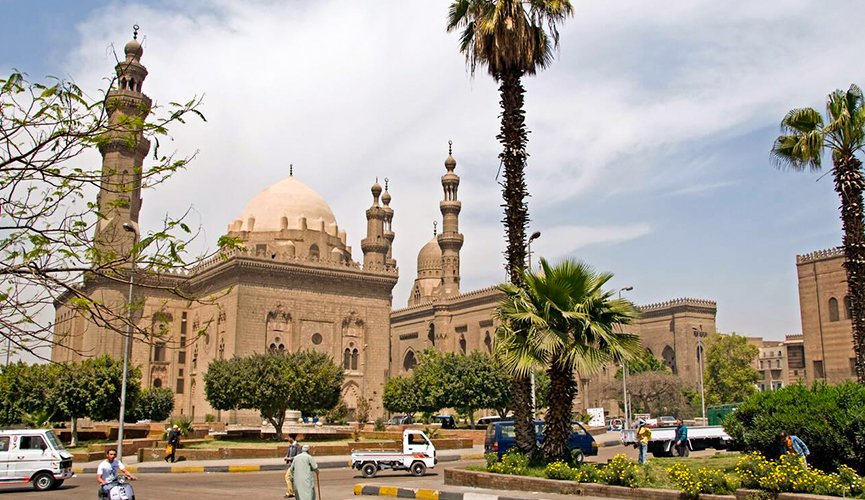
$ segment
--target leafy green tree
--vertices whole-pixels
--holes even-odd
[[[570,459],[567,443],[570,434],[573,404],[577,388],[574,372],[585,378],[597,372],[606,364],[618,359],[630,359],[640,354],[642,348],[636,335],[617,331],[619,326],[631,323],[638,313],[629,300],[615,299],[613,291],[606,291],[602,288],[613,276],[608,273],[598,273],[585,264],[572,260],[566,260],[554,267],[543,257],[540,261],[541,270],[536,274],[525,272],[522,277],[523,286],[506,283],[499,288],[505,293],[496,312],[502,323],[497,332],[496,354],[508,372],[524,376],[537,366],[546,366],[550,379],[549,408],[547,412],[543,452],[545,460]]]
[[[135,415],[137,420],[148,420],[156,422],[163,421],[169,418],[174,408],[174,393],[170,388],[164,387],[150,387],[142,390],[141,394],[135,407]]]
[[[218,410],[255,409],[274,427],[277,439],[282,439],[282,430],[287,409],[295,409],[306,415],[324,414],[339,403],[343,377],[343,369],[336,365],[330,356],[313,351],[303,351],[294,353],[270,352],[225,360],[216,360],[209,365],[204,377],[206,397],[213,408]]]
[[[384,390],[382,399],[384,408],[390,412],[397,413],[413,414],[421,410],[415,395],[417,393],[411,375],[407,376],[391,377],[386,383]]]
[[[31,365],[21,362],[5,365],[0,371],[0,424],[5,426],[24,423],[24,414],[32,415],[49,414],[49,418],[58,417],[53,398],[53,384],[58,371],[58,366],[49,364]]]
[[[865,385],[865,226],[863,222],[863,189],[865,185],[861,160],[856,157],[856,153],[861,153],[865,144],[865,104],[862,91],[857,85],[851,85],[847,91],[836,90],[827,96],[825,118],[814,108],[797,108],[788,112],[781,122],[781,134],[775,141],[771,150],[778,166],[796,171],[810,170],[817,171],[821,170],[824,151],[830,151],[835,189],[841,200],[841,218],[843,233],[843,247],[846,259],[844,265],[846,271],[849,294],[856,371],[858,382]]]
[[[713,334],[709,339],[706,347],[705,362],[705,390],[707,404],[713,405],[740,402],[756,392],[755,384],[760,378],[759,373],[752,367],[752,363],[759,353],[758,348],[747,343],[747,338],[734,334],[728,335]]]
[[[669,367],[664,362],[653,355],[648,349],[644,349],[639,356],[627,362],[628,374],[629,377],[646,372],[651,372],[672,373]],[[615,377],[620,381],[622,378],[623,373],[621,367],[618,367]]]
[[[81,363],[81,371],[78,376],[84,376],[89,382],[89,393],[87,397],[87,412],[85,416],[95,420],[104,421],[116,419],[119,413],[121,392],[122,374],[122,361],[114,359],[107,355],[84,360]],[[140,383],[141,373],[138,367],[130,366],[127,375],[127,416],[128,420],[134,420],[134,411],[141,389]]]
[[[736,410],[724,419],[723,424],[726,431],[740,448],[746,451],[758,451],[769,457],[777,457],[782,449],[778,437],[780,430],[800,437],[810,449],[809,465],[825,470],[835,470],[839,465],[844,464],[855,469],[861,474],[865,474],[865,456],[862,452],[865,447],[865,386],[851,382],[834,386],[818,382],[810,387],[798,384],[773,391],[757,392],[737,406]]]
[[[503,195],[505,211],[504,221],[507,238],[506,267],[510,282],[519,286],[526,260],[526,230],[529,220],[526,199],[528,192],[525,180],[528,134],[525,123],[523,75],[532,75],[550,65],[559,40],[558,25],[573,13],[573,8],[569,0],[454,0],[449,7],[447,26],[449,32],[460,30],[460,50],[465,56],[472,75],[478,66],[485,66],[489,74],[499,85],[502,109],[500,131],[497,138],[504,148],[499,157],[504,169]],[[514,413],[517,448],[524,453],[533,453],[535,446],[534,427],[532,423],[531,388],[526,371],[514,377],[513,385]]]

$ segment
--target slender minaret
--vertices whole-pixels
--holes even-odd
[[[384,234],[385,209],[379,205],[379,198],[383,190],[376,180],[371,189],[373,197],[373,204],[366,212],[366,217],[368,222],[367,229],[367,237],[361,241],[361,246],[364,256],[364,270],[384,270],[389,246]]]
[[[394,214],[394,210],[389,205],[391,200],[391,196],[388,191],[389,178],[385,178],[385,187],[381,199],[384,206],[383,209],[385,217],[384,220],[384,230],[383,237],[387,240],[388,246],[385,263],[388,269],[395,269],[397,265],[396,261],[393,257],[393,242],[395,238],[395,234],[392,228],[392,222]]]
[[[140,196],[143,159],[149,151],[150,143],[143,135],[142,124],[151,109],[151,99],[142,93],[142,85],[148,73],[146,68],[139,62],[144,50],[137,39],[138,29],[137,24],[134,28],[133,39],[124,46],[125,59],[116,65],[116,88],[109,91],[105,103],[109,126],[108,140],[98,145],[103,158],[102,178],[97,200],[100,213],[104,215],[97,225],[94,240],[98,251],[97,260],[110,260],[128,254],[136,234],[123,226],[136,228],[142,201]]]
[[[442,232],[436,237],[442,252],[442,283],[441,296],[448,297],[459,295],[460,271],[459,253],[464,241],[463,235],[459,233],[458,217],[461,210],[461,203],[458,199],[459,176],[454,173],[456,162],[452,155],[452,141],[449,141],[449,154],[445,162],[447,172],[442,177],[442,184],[444,192],[444,198],[440,203],[440,209],[443,217]]]

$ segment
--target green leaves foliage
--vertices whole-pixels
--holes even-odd
[[[865,447],[865,387],[851,382],[835,386],[817,383],[810,387],[799,384],[772,391],[758,392],[739,405],[736,410],[725,419],[723,424],[726,431],[743,450],[760,452],[767,457],[777,458],[782,450],[777,433],[783,431],[801,438],[810,449],[809,463],[824,470],[834,470],[843,464],[853,468],[861,474],[865,473],[865,456],[862,452]]]
[[[151,387],[142,390],[135,407],[135,415],[137,420],[150,420],[156,422],[162,421],[169,418],[174,408],[174,392],[170,389],[166,387]]]
[[[213,408],[218,410],[255,409],[274,426],[280,439],[287,409],[299,410],[304,415],[322,415],[339,404],[344,374],[342,368],[335,364],[329,355],[310,350],[295,353],[273,352],[213,361],[204,376],[206,398]]]
[[[705,357],[705,388],[707,405],[715,405],[739,402],[744,400],[756,392],[755,384],[760,378],[759,373],[752,367],[752,363],[759,353],[758,348],[748,343],[746,338],[735,334],[729,335],[712,334],[708,340]]]

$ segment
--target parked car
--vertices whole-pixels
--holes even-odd
[[[414,420],[412,415],[394,415],[389,422],[390,425],[404,425],[413,424]]]
[[[433,418],[440,424],[442,429],[456,429],[456,422],[453,416],[447,415],[438,415]]]
[[[484,445],[485,453],[496,453],[499,459],[511,448],[516,445],[514,421],[501,421],[488,425]],[[568,440],[568,447],[571,452],[572,459],[577,462],[582,462],[584,457],[598,455],[598,445],[592,436],[580,422],[573,421],[571,433]],[[544,438],[544,429],[545,423],[541,421],[534,421],[537,444],[542,445]]]
[[[3,465],[2,484],[31,482],[34,488],[41,491],[58,488],[67,479],[73,477],[72,466],[72,455],[67,452],[51,430],[18,430],[0,431],[0,461]]]
[[[676,418],[672,416],[662,416],[657,419],[657,427],[676,427]]]
[[[481,417],[477,420],[475,425],[475,429],[486,429],[490,424],[498,422],[502,420],[501,416],[496,415],[492,416]]]

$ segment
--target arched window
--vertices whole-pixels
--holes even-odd
[[[845,319],[849,319],[848,320],[852,318],[851,311],[851,307],[849,295],[848,295],[844,297]]]
[[[351,359],[351,351],[349,348],[345,348],[344,353],[343,364],[343,368],[347,370],[350,369]]]
[[[430,323],[428,329],[428,340],[431,342],[432,346],[435,346],[435,325],[432,323]]]
[[[462,353],[462,354],[466,354],[467,346],[466,340],[464,335],[460,337],[459,344],[460,349]]]
[[[358,368],[358,364],[359,352],[356,348],[352,350],[350,362],[351,362],[351,370],[357,370]]]
[[[675,351],[668,345],[662,350],[662,357],[665,363],[672,370],[674,374],[677,373],[676,363],[675,356]]]
[[[836,298],[833,297],[828,300],[829,316],[829,320],[833,322],[839,321],[839,308],[838,302]]]
[[[489,331],[486,331],[484,341],[484,345],[485,345],[488,352],[489,353],[493,352],[492,351],[492,339]]]
[[[162,386],[162,380],[159,378],[157,378],[153,380],[152,387],[157,388],[163,387]]]
[[[320,255],[319,248],[316,244],[312,244],[309,249],[309,255],[310,259],[314,259],[315,260],[319,259]]]
[[[407,371],[411,370],[417,363],[414,352],[410,350],[406,354],[404,358],[403,365],[404,370]]]

